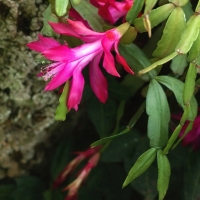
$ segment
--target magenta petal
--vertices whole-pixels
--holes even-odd
[[[128,65],[125,59],[120,55],[117,47],[118,43],[116,42],[114,46],[116,54],[116,58],[117,62],[121,64],[128,73],[133,74],[135,73],[132,71],[132,70]]]
[[[98,98],[102,103],[105,103],[108,97],[108,93],[107,88],[108,86],[107,81],[100,69],[99,66],[99,64],[102,54],[100,54],[94,58],[90,64],[89,68],[89,72],[91,87],[93,91]]]
[[[72,79],[70,91],[67,105],[69,110],[72,108],[75,108],[73,109],[78,110],[78,104],[80,103],[82,96],[84,85],[84,80],[83,76],[81,72],[82,69],[80,68],[76,68],[73,73],[73,77]]]
[[[48,37],[43,37],[43,36],[39,34],[38,37],[39,37],[38,41],[32,42],[27,44],[28,47],[33,50],[38,52],[42,52],[50,48],[51,48],[55,47],[60,46],[60,43],[53,39]]]
[[[89,29],[80,21],[74,21],[67,19],[67,20],[69,24],[70,29],[71,29],[76,32],[79,36],[79,38],[83,41],[88,43],[90,42],[94,42],[102,38],[105,34],[106,33],[101,33],[93,31]]]
[[[67,62],[72,60],[76,60],[74,58],[76,54],[75,53],[74,51],[67,46],[65,45],[61,45],[63,46],[60,46],[53,48],[47,50],[42,53],[45,57],[51,60],[56,61],[63,62]]]
[[[102,49],[101,42],[102,41],[98,40],[97,41],[89,43],[83,44],[80,46],[76,47],[72,49],[75,53],[76,51],[76,58],[74,55],[74,58],[78,59],[84,57],[87,59],[87,57],[91,57],[91,55],[98,54],[98,52],[102,52]]]
[[[79,34],[78,34],[72,29],[71,28],[68,24],[63,23],[59,23],[49,22],[50,26],[52,27],[55,32],[60,34],[72,36],[79,38],[80,38]]]
[[[103,37],[104,33],[101,33],[95,32],[87,28],[83,23],[78,21],[74,22],[75,21],[70,20],[71,23],[70,24],[58,23],[49,22],[49,23],[55,32],[61,34],[66,35],[73,36],[80,39],[85,42],[92,42],[97,40]],[[83,31],[81,28],[80,30],[79,24],[82,28],[83,26]],[[72,27],[71,25],[72,23]]]
[[[117,47],[118,44],[116,42],[114,46],[115,46],[116,55],[116,59],[124,68],[128,73],[133,74],[134,74],[134,73],[130,67],[128,65],[126,61],[119,53]]]
[[[113,56],[110,52],[110,51],[112,47],[114,42],[109,40],[105,37],[102,40],[102,45],[104,52],[103,66],[106,70],[109,73],[114,76],[120,77],[120,76],[117,71],[115,67],[115,62]]]
[[[61,23],[57,23],[49,22],[49,23],[54,30],[56,32],[60,34],[72,36],[79,38],[85,42],[92,42],[97,40],[103,37],[104,35],[104,33],[99,33],[91,30],[85,26],[82,22],[78,21],[73,21],[68,19],[68,24]]]
[[[82,18],[82,17],[72,6],[71,9],[69,11],[69,15],[72,20],[72,18],[78,21],[82,21],[86,27],[88,27],[90,30],[91,28],[88,22]]]
[[[107,2],[104,6],[100,7],[99,6],[98,14],[104,19],[108,21],[112,24],[113,24],[120,18],[114,19],[113,16],[113,12],[114,12],[117,10],[111,7],[110,6]]]
[[[50,90],[52,90],[58,87],[68,80],[72,75],[73,73],[74,68],[76,65],[76,63],[71,64],[67,63],[62,63],[62,65],[63,69],[56,75],[54,76],[50,82],[46,85],[45,90],[45,91]]]
[[[133,3],[133,0],[123,0],[119,1],[111,0],[90,0],[91,3],[98,8],[98,14],[104,19],[108,21],[112,24],[113,24],[120,18],[126,15],[128,11],[131,7]]]
[[[94,6],[98,8],[100,5],[99,6],[99,1],[95,0],[90,0],[90,3]]]
[[[70,28],[80,35],[85,36],[91,35],[95,36],[104,35],[104,33],[101,33],[93,31],[88,28],[80,21],[75,21],[68,19],[67,20],[69,24]]]

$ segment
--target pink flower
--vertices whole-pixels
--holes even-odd
[[[93,148],[89,148],[85,151],[81,152],[77,152],[78,156],[71,161],[64,169],[59,175],[56,180],[55,180],[53,184],[53,188],[55,188],[59,187],[70,173],[78,166],[80,162],[96,153],[97,152],[99,151],[100,147],[97,147]]]
[[[69,11],[69,13],[70,19],[71,19],[83,22],[86,27],[91,28],[88,22],[84,19],[82,17],[72,6]]]
[[[83,23],[78,21],[74,21],[67,19],[68,24],[60,23],[50,23],[55,32],[65,35],[73,36],[79,38],[86,43],[78,47],[73,48],[69,48],[66,44],[61,45],[53,39],[45,37],[39,36],[39,41],[32,42],[27,45],[30,49],[40,52],[48,59],[54,62],[46,67],[41,74],[45,80],[51,79],[51,81],[46,85],[45,90],[52,90],[58,87],[70,79],[71,81],[71,85],[69,94],[67,104],[68,109],[74,108],[76,110],[78,109],[78,105],[81,101],[84,85],[84,79],[82,74],[82,70],[89,64],[89,74],[91,86],[92,90],[101,102],[105,103],[107,99],[108,95],[107,88],[107,81],[104,76],[99,67],[99,63],[102,56],[103,56],[103,66],[108,73],[114,76],[120,76],[117,71],[115,67],[115,62],[113,56],[110,51],[115,50],[116,54],[116,58],[119,63],[121,63],[126,71],[133,74],[133,71],[130,69],[125,60],[119,53],[117,47],[121,36],[125,33],[129,26],[126,23],[121,25],[120,27],[109,30],[104,33],[95,32],[86,27]]]
[[[38,52],[42,52],[41,53],[51,48],[60,46],[60,43],[53,39],[51,38],[41,36],[43,35],[38,35],[39,40],[35,42],[32,42],[26,45],[29,47],[29,48]]]
[[[124,0],[120,1],[110,0],[90,0],[90,1],[94,6],[98,8],[98,14],[104,19],[108,21],[112,24],[114,24],[119,18],[124,17],[132,6],[134,1],[132,0]]]
[[[63,191],[68,190],[69,190],[68,194],[65,199],[66,200],[76,200],[77,198],[78,191],[80,187],[83,182],[84,181],[85,181],[89,174],[92,169],[96,166],[98,162],[100,157],[100,153],[97,153],[95,154],[91,157],[86,165],[81,171],[79,175],[73,182],[63,189]]]

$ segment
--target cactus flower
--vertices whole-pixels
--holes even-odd
[[[76,110],[78,109],[78,105],[81,100],[84,87],[84,78],[81,71],[88,65],[89,67],[89,73],[91,88],[99,100],[104,103],[106,102],[108,96],[107,85],[107,81],[100,69],[99,64],[101,58],[103,58],[103,66],[108,73],[114,76],[120,77],[115,67],[115,61],[111,52],[113,49],[116,53],[116,59],[124,68],[128,72],[133,74],[133,71],[129,67],[124,58],[119,54],[117,46],[122,35],[125,33],[129,26],[127,23],[123,24],[118,28],[114,28],[102,33],[96,32],[87,28],[81,21],[74,21],[67,19],[68,24],[62,23],[50,23],[55,32],[65,35],[73,36],[81,39],[81,40],[86,43],[74,48],[70,48],[67,44],[60,44],[55,40],[51,38],[40,36],[38,41],[32,42],[26,45],[31,49],[42,53],[43,56],[52,61],[52,64],[48,65],[40,74],[46,80],[50,79],[50,82],[45,86],[45,91],[54,89],[60,86],[67,81],[71,80],[70,90],[67,103],[68,109],[74,108]]]
[[[78,156],[71,161],[58,176],[54,182],[53,184],[53,188],[56,188],[60,186],[70,173],[74,171],[77,166],[84,160],[88,158],[94,154],[99,151],[100,147],[96,147],[94,148],[89,148],[85,151],[81,152],[77,152]]]
[[[98,153],[95,154],[91,157],[86,165],[81,171],[77,178],[71,183],[66,187],[62,191],[69,190],[68,194],[65,199],[66,200],[76,200],[78,195],[78,191],[80,187],[83,182],[84,181],[85,181],[89,174],[92,169],[96,166],[98,162],[100,157],[100,153],[96,152]]]
[[[108,21],[112,24],[113,24],[119,19],[122,17],[124,17],[132,6],[134,1],[132,0],[124,0],[120,1],[112,0],[90,0],[91,4],[98,8],[98,14],[104,19]]]

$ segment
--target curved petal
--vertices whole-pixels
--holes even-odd
[[[33,50],[38,52],[42,52],[50,48],[56,47],[61,45],[60,44],[60,43],[53,39],[48,37],[43,37],[43,36],[39,34],[38,37],[39,39],[38,40],[27,44],[28,47]]]
[[[116,9],[113,8],[111,9],[109,4],[107,2],[104,6],[100,7],[99,8],[98,13],[102,18],[106,20],[112,24],[114,24],[117,20],[114,19],[112,15],[113,15],[113,10],[115,13]]]
[[[108,21],[112,24],[113,24],[120,18],[126,15],[128,11],[131,7],[133,4],[133,0],[116,1],[112,0],[103,1],[101,0],[90,0],[90,1],[94,6],[98,8],[98,14],[104,19]]]
[[[58,74],[54,76],[50,82],[46,85],[45,90],[45,91],[50,90],[52,90],[58,87],[68,80],[70,77],[71,79],[72,73],[73,75],[73,70],[74,70],[77,64],[77,62],[73,62],[71,63],[62,63],[63,67],[62,65],[63,68]]]
[[[117,8],[113,7],[110,6],[108,11],[110,12],[113,22],[114,23],[119,19],[124,16],[126,15],[127,11],[126,11],[122,9],[118,9],[122,7],[122,5],[116,9]]]
[[[102,55],[102,53],[101,53],[93,59],[89,66],[89,74],[91,87],[93,91],[98,98],[102,103],[105,103],[108,97],[108,86],[107,81],[99,67],[99,63]]]
[[[88,28],[80,21],[75,21],[68,19],[67,18],[68,24],[62,23],[57,23],[49,22],[54,31],[60,34],[66,35],[73,36],[82,40],[85,42],[91,42],[95,41],[104,36],[104,33],[101,33],[93,31]]]
[[[52,27],[55,32],[60,34],[72,36],[79,38],[80,38],[80,35],[76,33],[73,29],[70,28],[68,24],[62,23],[60,23],[48,22],[51,27]]]
[[[101,51],[102,52],[103,50],[101,44],[101,40],[97,40],[97,41],[90,43],[84,44],[80,46],[76,47],[72,49],[75,54],[76,59],[83,57],[84,57],[88,56],[92,54],[96,54]]]
[[[88,22],[84,19],[82,17],[72,6],[71,9],[69,11],[69,15],[71,19],[74,19],[78,21],[82,21],[87,28],[91,29],[91,28]]]
[[[68,99],[67,106],[69,110],[72,108],[74,108],[77,112],[78,108],[78,104],[79,104],[81,100],[84,87],[84,80],[81,70],[82,72],[82,69],[77,67],[74,71],[73,73],[73,77],[72,79],[70,91]]]
[[[104,33],[96,32],[92,30],[91,30],[84,25],[81,21],[75,21],[68,19],[67,20],[68,24],[69,23],[70,28],[80,35],[85,36],[91,35],[95,36],[104,35]]]
[[[41,53],[45,56],[45,57],[51,60],[56,61],[63,62],[67,62],[73,60],[77,59],[76,58],[76,53],[71,49],[67,46],[66,45],[62,45],[62,47],[60,44],[60,46],[49,49]]]
[[[102,45],[104,52],[103,66],[108,73],[114,76],[120,77],[120,76],[117,71],[115,67],[115,62],[113,56],[110,52],[110,51],[112,47],[114,42],[109,40],[108,38],[104,37],[102,40]]]
[[[134,73],[130,67],[128,65],[125,59],[119,54],[117,46],[119,44],[117,43],[116,42],[114,46],[116,54],[116,59],[124,68],[128,73],[133,74],[134,74]]]
[[[110,3],[107,3],[103,6],[99,8],[98,12],[100,16],[104,19],[108,21],[112,24],[114,24],[117,20],[125,15],[126,15],[127,11],[123,9],[124,3],[120,2],[116,2],[112,3],[108,2]]]
[[[101,39],[103,36],[101,35],[97,36],[95,35],[92,35],[88,36],[81,36],[81,38],[80,38],[83,42],[87,43],[91,43]]]
[[[92,55],[96,54],[100,51],[102,51],[101,42],[102,41],[98,40],[95,42],[89,43],[73,48],[69,48],[69,47],[65,45],[49,49],[43,52],[42,54],[47,58],[54,61],[64,62],[68,62],[77,60],[83,57],[90,57],[90,55]]]
[[[90,3],[94,6],[98,8],[99,8],[100,4],[98,0],[90,0]]]
[[[97,54],[91,54],[86,57],[84,57],[76,61],[76,66],[73,72],[73,76],[72,81],[70,92],[68,100],[68,104],[67,104],[69,109],[74,108],[76,111],[78,108],[78,104],[80,103],[82,96],[82,94],[84,86],[84,79],[82,73],[82,69],[95,57],[93,56],[97,56]]]

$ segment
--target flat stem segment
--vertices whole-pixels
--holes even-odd
[[[173,53],[162,59],[154,63],[148,67],[144,69],[139,71],[138,74],[139,76],[146,73],[160,65],[162,65],[173,59],[174,57],[178,55],[178,53],[177,52],[173,52]]]

